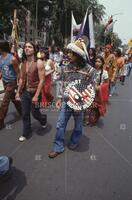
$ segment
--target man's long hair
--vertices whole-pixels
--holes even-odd
[[[34,51],[34,55],[35,61],[37,60],[37,56],[38,50],[37,46],[32,42],[30,41],[26,41],[23,47],[22,61],[23,62],[27,60],[27,57],[24,50],[27,43],[31,44],[33,47]]]

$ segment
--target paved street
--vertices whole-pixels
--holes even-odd
[[[49,159],[47,155],[51,148],[56,129],[57,112],[55,109],[47,110],[48,120],[48,126],[44,131],[36,120],[32,120],[33,134],[30,140],[23,143],[18,142],[18,138],[22,132],[22,123],[14,109],[14,108],[11,104],[6,121],[6,129],[0,131],[0,154],[5,155],[12,156],[14,160],[13,167],[13,176],[10,181],[0,186],[0,200],[80,200],[132,200],[132,131],[132,94],[131,90],[132,86],[132,76],[126,80],[125,86],[118,84],[117,89],[118,95],[111,97],[109,104],[108,111],[104,119],[101,119],[96,126],[84,128],[84,133],[79,146],[75,151],[71,151],[66,147],[64,153],[54,159]],[[71,119],[68,124],[66,135],[66,146],[73,126],[73,119]]]

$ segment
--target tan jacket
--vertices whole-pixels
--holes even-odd
[[[115,81],[117,77],[117,67],[116,60],[114,54],[110,54],[108,57],[104,57],[105,64],[104,65],[104,69],[107,70],[110,82],[111,81]]]

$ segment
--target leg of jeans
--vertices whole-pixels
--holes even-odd
[[[109,81],[109,94],[111,94],[111,83]]]
[[[22,112],[23,128],[23,136],[27,137],[31,132],[31,121],[30,117],[31,105],[31,101],[29,96],[28,95],[27,91],[23,91],[21,97]]]
[[[124,76],[124,81],[125,83],[126,76]]]
[[[112,85],[111,88],[111,95],[113,95],[114,94],[116,89],[116,85]]]
[[[40,122],[41,125],[46,125],[47,121],[47,115],[45,114],[41,114],[40,109],[40,102],[36,103],[38,104],[32,104],[31,107],[33,117]]]
[[[128,68],[128,72],[127,76],[129,77],[131,73],[131,67]]]
[[[132,68],[131,66],[129,73],[129,77],[131,74],[131,72]]]
[[[57,130],[54,142],[53,150],[56,152],[63,152],[64,150],[64,137],[65,131],[67,124],[68,121],[72,113],[72,110],[65,104],[64,104],[61,109],[59,115],[56,128],[57,128]]]
[[[110,82],[109,89],[109,94],[112,95],[115,93],[116,87],[116,83]]]
[[[75,123],[73,132],[72,133],[70,141],[71,144],[78,144],[81,136],[82,136],[83,121],[84,114],[83,110],[82,112],[74,112],[73,114]]]
[[[123,76],[122,81],[123,85],[125,81],[125,76]]]

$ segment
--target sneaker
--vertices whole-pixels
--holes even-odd
[[[42,128],[44,128],[44,130],[47,126],[47,124],[43,125],[42,124]]]
[[[22,142],[26,140],[26,137],[22,136],[20,136],[19,139],[20,142]]]

